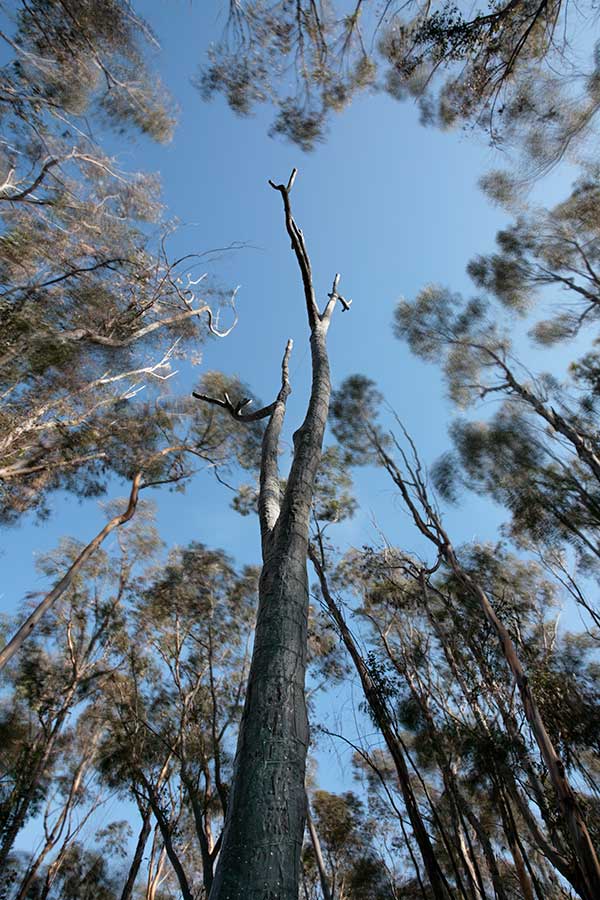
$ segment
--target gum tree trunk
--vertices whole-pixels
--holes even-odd
[[[289,196],[297,170],[293,171],[287,186],[271,184],[282,195],[287,232],[300,269],[310,329],[312,384],[306,418],[294,437],[293,459],[285,491],[281,497],[277,459],[287,397],[289,393],[288,364],[292,343],[288,342],[282,365],[282,386],[274,403],[255,413],[244,414],[245,400],[234,405],[226,394],[224,401],[196,394],[199,399],[219,405],[238,419],[249,421],[269,417],[262,444],[259,503],[263,564],[259,585],[259,601],[254,647],[235,760],[233,780],[219,859],[209,900],[297,900],[301,876],[300,859],[306,817],[305,766],[309,736],[304,687],[307,647],[308,586],[307,561],[310,510],[329,406],[330,382],[326,336],[335,304],[338,298],[346,310],[350,305],[337,294],[338,275],[323,313],[319,312],[314,293],[310,263],[302,234],[291,214]]]
[[[151,810],[149,807],[142,811],[142,826],[139,833],[133,858],[130,865],[126,881],[121,894],[120,900],[131,900],[136,879],[142,865],[144,853],[149,835],[151,830]]]

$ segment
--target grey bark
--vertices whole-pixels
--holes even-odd
[[[287,346],[282,367],[282,385],[276,401],[263,411],[270,418],[263,439],[260,478],[259,509],[263,564],[259,585],[259,602],[253,652],[234,766],[234,773],[218,863],[209,900],[297,900],[301,877],[300,861],[306,815],[305,768],[309,736],[304,689],[307,648],[308,589],[307,560],[310,509],[330,400],[330,382],[326,335],[338,296],[336,279],[323,314],[319,312],[315,297],[310,263],[303,236],[292,216],[289,197],[296,173],[294,169],[287,185],[270,185],[282,195],[286,227],[301,274],[310,330],[312,384],[306,417],[294,437],[293,462],[282,498],[277,462],[280,435],[289,387],[288,366],[291,342]],[[237,418],[243,418],[243,402],[234,406],[227,397],[219,403]]]

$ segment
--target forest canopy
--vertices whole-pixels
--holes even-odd
[[[600,257],[597,17],[593,5],[515,0],[478,5],[260,0],[168,5],[112,0],[18,0],[1,6],[0,165],[0,524],[4,535],[0,670],[0,899],[15,900],[596,900],[600,895],[600,356]]]

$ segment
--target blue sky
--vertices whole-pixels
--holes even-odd
[[[267,137],[271,111],[260,109],[252,118],[236,118],[221,99],[204,105],[189,81],[220,28],[216,1],[146,0],[135,8],[150,21],[163,47],[155,62],[180,109],[177,133],[169,146],[111,140],[123,168],[160,172],[168,215],[181,223],[170,245],[175,256],[246,241],[248,248],[225,255],[216,266],[221,284],[241,287],[238,296],[239,325],[226,340],[212,340],[204,347],[202,367],[238,374],[266,403],[277,391],[281,356],[288,336],[296,342],[291,363],[292,394],[288,406],[285,447],[304,413],[309,378],[308,332],[299,276],[284,228],[280,196],[268,187],[267,180],[285,181],[294,165],[300,169],[291,200],[311,255],[318,297],[324,302],[335,272],[342,273],[341,292],[354,299],[351,313],[336,312],[328,340],[334,385],[353,372],[361,372],[375,380],[411,432],[426,463],[431,463],[448,445],[447,426],[453,414],[437,369],[417,361],[391,334],[392,312],[400,296],[411,298],[427,282],[440,282],[458,290],[470,290],[464,267],[472,255],[491,250],[497,229],[509,219],[487,201],[476,185],[482,174],[503,164],[502,158],[487,146],[483,135],[441,132],[420,127],[417,108],[381,95],[362,97],[334,121],[327,142],[307,156],[291,145]],[[228,492],[207,473],[197,476],[184,495],[153,491],[161,534],[169,546],[195,540],[223,547],[241,563],[259,561],[258,523],[231,512]],[[63,533],[88,541],[105,521],[98,504],[56,495],[51,520],[40,525],[29,519],[2,534],[0,611],[15,613],[26,592],[45,586],[34,567],[35,555],[54,546]],[[363,472],[357,476],[362,512],[338,533],[341,545],[360,545],[377,539],[374,518],[391,541],[411,549],[420,545],[383,475]],[[502,514],[487,502],[467,497],[462,507],[448,511],[446,521],[456,541],[494,538]],[[550,204],[565,191],[567,176],[556,172],[537,192]],[[191,390],[188,368],[170,383],[175,393]],[[108,499],[125,493],[125,486],[115,483]]]

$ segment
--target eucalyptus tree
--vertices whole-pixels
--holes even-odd
[[[600,867],[586,818],[586,811],[576,790],[570,782],[566,768],[542,716],[539,704],[523,661],[524,657],[511,633],[501,607],[497,606],[478,573],[472,574],[455,547],[429,494],[422,466],[412,445],[413,458],[409,457],[400,444],[391,442],[376,420],[378,395],[369,379],[354,375],[346,381],[338,393],[332,406],[336,435],[356,462],[365,462],[371,455],[386,471],[396,486],[417,530],[431,546],[437,558],[436,566],[443,563],[473,600],[497,641],[502,656],[517,689],[528,726],[538,748],[554,791],[556,808],[568,835],[574,863],[570,881],[582,897],[591,899],[600,888]],[[394,449],[399,453],[399,463],[394,457]]]
[[[135,799],[143,817],[147,809],[156,820],[183,896],[194,896],[200,879],[206,897],[212,886],[214,866],[221,842],[220,832],[227,807],[232,754],[248,666],[257,573],[249,567],[238,574],[226,554],[193,543],[184,549],[173,551],[166,566],[139,579],[129,627],[127,667],[122,667],[107,684],[105,701],[108,729],[102,752],[102,770],[107,781]]]
[[[326,337],[337,300],[346,310],[350,305],[338,292],[339,275],[335,279],[323,312],[318,308],[305,239],[293,217],[289,197],[297,173],[294,169],[287,185],[270,183],[282,196],[286,230],[300,271],[310,333],[312,384],[305,420],[295,433],[292,465],[282,493],[277,459],[286,403],[290,390],[288,367],[292,344],[288,341],[282,364],[281,387],[273,404],[252,413],[244,412],[248,401],[197,394],[200,400],[221,407],[224,412],[240,420],[269,419],[263,436],[258,504],[263,562],[259,584],[259,602],[252,658],[234,765],[233,780],[216,874],[210,896],[212,900],[274,896],[296,900],[300,881],[300,861],[305,819],[305,765],[309,739],[304,687],[307,652],[308,581],[307,558],[311,505],[329,406],[330,379]]]
[[[598,167],[594,165],[584,166],[566,198],[549,209],[524,202],[510,173],[493,172],[483,179],[483,186],[488,196],[515,215],[515,221],[497,233],[495,252],[477,255],[469,264],[467,270],[477,287],[506,309],[522,314],[546,308],[550,288],[554,297],[561,296],[562,303],[554,302],[555,310],[549,319],[542,319],[533,325],[532,335],[541,345],[551,345],[577,336],[581,330],[592,326],[597,318],[600,299],[600,230],[595,211],[598,200]]]
[[[197,359],[199,344],[207,333],[219,334],[217,305],[222,298],[197,273],[198,255],[172,260],[168,250],[169,228],[161,223],[160,186],[155,175],[124,172],[98,142],[98,134],[108,126],[167,142],[174,127],[173,106],[151,66],[147,51],[158,46],[148,27],[127,2],[107,0],[92,4],[75,0],[53,3],[36,0],[16,4],[7,29],[0,36],[11,57],[0,71],[0,115],[7,136],[0,149],[0,343],[0,483],[3,521],[13,521],[26,509],[47,513],[46,495],[59,487],[85,497],[103,492],[109,471],[119,471],[119,461],[133,444],[149,450],[161,428],[160,413],[136,396],[142,391],[156,399],[173,370],[174,358],[186,354]],[[130,427],[133,415],[146,429]]]
[[[2,103],[3,115],[14,123],[13,131],[21,129],[43,145],[45,128],[59,132],[62,115],[78,121],[89,111],[106,116],[106,123],[118,130],[132,127],[158,140],[169,140],[173,126],[172,105],[160,81],[148,66],[148,48],[156,49],[158,44],[147,23],[126,3],[119,0],[102,0],[92,5],[80,0],[67,0],[57,4],[44,0],[18,1],[7,13],[7,27],[1,38],[15,56],[2,69],[3,88]],[[31,190],[20,196],[28,182],[26,158],[20,159],[14,146],[5,145],[3,152],[14,155],[15,171],[11,172],[5,191],[8,196],[16,195],[18,202],[30,199]],[[49,174],[44,170],[40,183]]]
[[[65,730],[85,707],[90,720],[94,717],[93,706],[101,693],[103,683],[119,660],[120,635],[123,625],[123,606],[131,580],[135,577],[137,565],[152,558],[158,549],[156,533],[145,517],[140,515],[122,534],[115,553],[98,552],[72,582],[58,604],[53,607],[21,653],[3,672],[8,689],[3,698],[3,729],[7,739],[3,746],[3,771],[0,822],[0,866],[4,866],[18,833],[28,819],[38,808],[53,772]],[[80,548],[76,540],[64,539],[55,553],[41,559],[42,571],[52,576],[76,556]]]
[[[43,837],[39,847],[25,862],[23,876],[14,893],[14,900],[25,900],[32,895],[48,896],[64,874],[61,870],[69,865],[69,860],[75,846],[85,834],[86,827],[108,798],[102,791],[93,772],[94,759],[103,724],[92,705],[86,711],[86,716],[79,719],[75,726],[62,735],[48,790],[48,796],[44,806],[42,823]],[[126,824],[113,822],[104,831],[104,836],[114,842],[123,842],[125,838]]]
[[[394,884],[384,866],[375,846],[375,841],[378,831],[377,825],[368,815],[361,800],[351,792],[336,794],[323,790],[316,790],[311,800],[314,828],[317,834],[328,877],[330,900],[360,900],[391,900],[396,894]],[[314,843],[306,846],[303,853],[304,872],[315,882],[316,856]]]
[[[474,599],[442,564],[433,571],[401,551],[388,547],[380,551],[364,550],[344,562],[345,580],[363,600],[356,613],[368,622],[373,665],[388,689],[389,703],[412,736],[411,744],[420,772],[433,773],[438,784],[429,790],[438,797],[434,817],[443,836],[437,853],[449,863],[454,855],[463,871],[462,882],[479,896],[492,886],[497,896],[512,896],[511,883],[516,880],[524,896],[545,895],[553,869],[577,887],[578,877],[564,826],[554,813],[552,799],[538,772],[536,747],[520,726],[520,711],[498,646],[489,640],[490,626],[477,614]],[[550,735],[577,783],[592,835],[596,838],[598,825],[593,774],[586,772],[588,761],[596,758],[598,706],[596,676],[583,657],[579,667],[564,650],[572,643],[579,648],[590,642],[586,635],[560,637],[557,633],[556,584],[543,577],[542,568],[507,555],[501,548],[461,548],[462,561],[483,585],[506,622],[512,638],[527,661],[530,681]],[[560,687],[550,674],[558,669],[564,674]],[[507,860],[502,846],[510,848],[512,863]],[[578,686],[573,677],[579,670],[583,673]]]
[[[468,272],[484,296],[479,302],[471,302],[468,309],[477,311],[457,329],[455,315],[466,302],[456,297],[440,332],[446,331],[446,347],[449,339],[463,340],[473,373],[481,379],[479,391],[484,397],[490,390],[518,401],[512,405],[527,410],[550,426],[555,442],[537,440],[549,455],[561,458],[559,440],[576,456],[576,476],[587,483],[589,494],[587,505],[589,521],[593,519],[594,484],[600,473],[596,465],[597,395],[598,353],[592,348],[570,361],[566,381],[554,370],[531,384],[531,378],[506,371],[511,346],[505,335],[496,334],[490,343],[480,341],[480,348],[471,347],[481,335],[485,317],[496,316],[497,304],[512,312],[537,316],[529,334],[540,347],[568,344],[572,338],[586,339],[596,323],[600,293],[597,271],[600,251],[600,236],[594,211],[597,192],[597,169],[589,166],[575,183],[568,197],[551,209],[533,209],[517,204],[509,185],[494,175],[487,181],[489,190],[518,212],[517,221],[497,234],[495,252],[478,256],[469,263]],[[397,332],[414,342],[415,352],[421,352],[417,332],[436,331],[436,326],[418,300],[412,307],[406,305],[397,309]],[[476,387],[462,389],[461,399],[466,406],[474,401]],[[452,365],[448,356],[448,381],[458,382],[462,375],[452,376]],[[585,491],[580,488],[581,502],[585,507]],[[571,344],[573,356],[582,351]],[[494,349],[499,351],[500,360],[493,358]]]
[[[277,112],[270,133],[280,134],[307,150],[324,137],[329,120],[362,92],[384,88],[393,98],[418,98],[423,119],[445,127],[461,123],[485,128],[497,144],[518,137],[527,155],[539,170],[557,161],[572,144],[588,133],[598,107],[598,70],[596,57],[586,71],[580,64],[573,46],[578,24],[593,22],[593,6],[579,6],[574,16],[564,0],[549,2],[496,2],[484,8],[452,3],[390,2],[380,5],[362,0],[345,3],[278,0],[275,4],[257,0],[243,4],[231,0],[222,39],[210,49],[207,62],[201,66],[196,82],[205,98],[221,92],[235,112],[247,115],[256,104],[270,102]]]
[[[395,311],[395,331],[420,357],[442,363],[451,399],[467,408],[490,397],[503,401],[497,411],[482,421],[459,420],[450,427],[456,452],[445,455],[435,467],[436,483],[448,497],[461,484],[492,495],[510,511],[512,537],[539,552],[596,625],[600,622],[594,603],[587,599],[583,581],[570,575],[563,553],[565,544],[574,547],[581,571],[598,578],[598,487],[600,478],[597,400],[598,356],[593,348],[571,362],[566,378],[559,370],[535,377],[513,357],[510,320],[498,310],[498,303],[510,311],[537,315],[531,334],[542,347],[586,336],[586,328],[594,326],[598,303],[597,262],[599,242],[594,213],[596,186],[592,170],[578,181],[568,198],[551,210],[522,210],[515,223],[497,234],[497,251],[475,258],[467,268],[482,293],[469,299],[432,285],[422,290],[412,303],[402,301]],[[503,191],[506,186],[495,179],[494,191]]]
[[[119,881],[117,867],[112,862],[111,857],[118,856],[118,850],[114,843],[107,844],[100,839],[97,846],[91,848],[78,841],[74,841],[66,848],[60,867],[54,872],[51,863],[32,884],[30,896],[34,896],[40,900],[118,900]],[[123,833],[117,837],[123,838]]]
[[[141,490],[166,485],[182,487],[198,469],[227,470],[236,464],[244,470],[256,467],[260,428],[242,429],[231,420],[219,421],[206,409],[185,398],[148,410],[148,415],[140,427],[134,427],[132,419],[139,415],[139,409],[126,416],[127,428],[123,438],[126,443],[115,455],[120,473],[132,480],[127,504],[109,504],[111,516],[103,527],[80,551],[52,588],[35,607],[0,651],[0,671],[11,660],[47,612],[70,586],[86,564],[111,533],[131,520],[136,512]],[[243,390],[238,381],[225,379],[220,373],[206,372],[200,383],[204,388]]]

